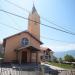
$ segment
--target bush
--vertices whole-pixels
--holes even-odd
[[[59,63],[63,63],[63,62],[62,58],[59,58]]]
[[[69,55],[65,55],[64,58],[64,60],[70,62],[74,62],[75,60],[73,56]]]
[[[74,68],[75,68],[75,64],[71,64],[71,67]]]
[[[58,63],[58,59],[55,57],[54,56],[53,62]]]

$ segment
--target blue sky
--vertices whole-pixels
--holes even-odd
[[[58,27],[52,24],[47,22],[48,21],[43,20],[42,18],[45,18],[49,20],[49,21],[54,23],[71,31],[75,33],[75,0],[36,0],[35,3],[34,3],[38,13],[41,16],[41,22],[50,26],[53,26],[58,28]],[[46,38],[41,37],[42,42],[43,40],[44,46],[46,46],[50,48],[54,51],[60,51],[73,50],[71,49],[75,50],[75,35],[68,34],[55,30],[54,30],[50,28],[45,27],[41,25],[40,24],[41,30],[41,36],[43,36]],[[1,42],[4,38],[12,35],[22,31],[27,30],[27,24],[28,26],[27,20],[26,20],[16,17],[13,16],[0,11],[0,23],[2,23],[6,24],[10,26],[13,26],[11,27],[10,27],[3,25],[0,24],[0,40]],[[10,12],[15,13],[17,14],[28,18],[29,12],[28,14],[27,10],[30,12],[32,10],[33,4],[33,0],[9,0],[9,1],[14,3],[18,5],[19,6],[23,7],[25,10],[25,11],[7,2],[7,0],[0,0],[0,9],[2,9]],[[58,41],[50,40],[51,38],[57,40],[61,40],[60,42]],[[11,28],[14,27],[18,29],[18,30]],[[44,39],[47,38],[49,39]]]

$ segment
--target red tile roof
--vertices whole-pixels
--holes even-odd
[[[46,51],[47,50],[52,51],[50,48],[46,47],[40,47],[40,50]]]

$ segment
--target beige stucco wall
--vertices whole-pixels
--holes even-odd
[[[30,13],[28,18],[30,19],[28,22],[28,31],[33,34],[36,38],[40,40],[40,17],[37,13],[36,11],[35,13],[31,14]],[[35,21],[39,23],[37,23],[33,22]],[[34,21],[29,21],[32,20]]]
[[[5,58],[6,63],[7,62],[11,62],[12,60],[16,60],[16,54],[14,50],[17,48],[21,47],[21,39],[25,37],[27,37],[29,40],[30,44],[28,45],[33,46],[37,48],[40,48],[40,43],[33,38],[28,34],[26,33],[22,33],[22,34],[12,37],[6,40],[5,54],[4,56]],[[29,62],[29,57],[28,60]],[[40,59],[39,57],[38,59]]]

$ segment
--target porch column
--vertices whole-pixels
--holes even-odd
[[[31,50],[30,53],[30,62],[31,64],[32,55]]]
[[[22,51],[20,51],[19,54],[19,64],[21,64],[22,56]]]
[[[16,60],[18,63],[18,51],[14,51],[16,52]]]
[[[36,63],[38,63],[38,51],[36,51]]]

